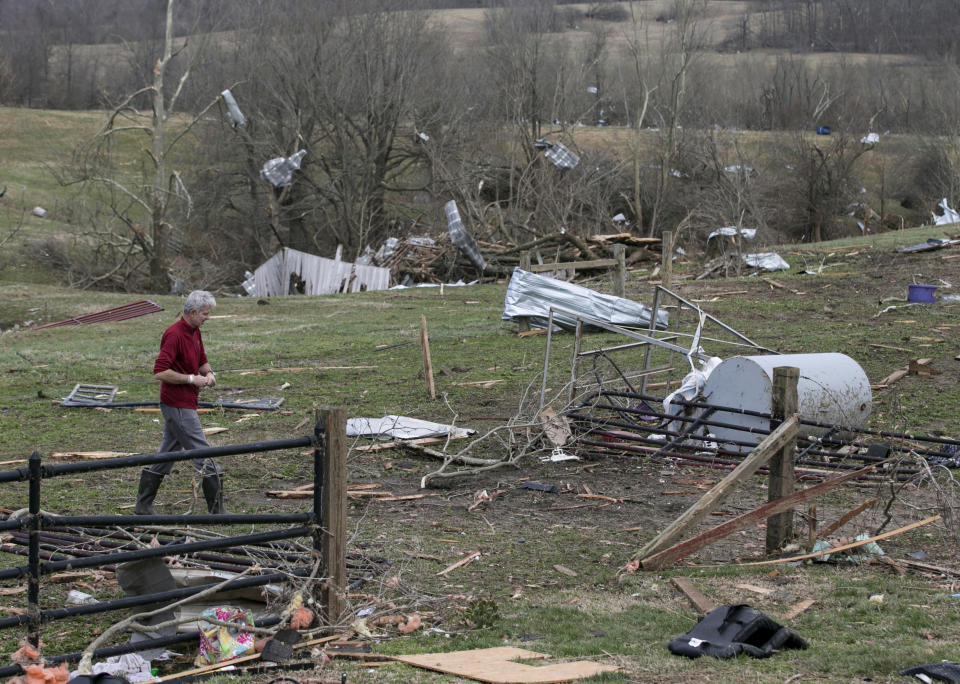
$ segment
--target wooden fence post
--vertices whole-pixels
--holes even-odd
[[[520,256],[519,266],[521,270],[530,272],[531,262],[531,255],[529,251],[524,251]],[[528,318],[523,318],[518,321],[518,330],[521,332],[528,332],[531,328]]]
[[[432,367],[432,360],[430,350],[427,326],[425,315],[421,314],[420,323],[420,336],[421,340],[424,374],[428,392],[431,399],[436,399],[436,394],[434,378]]]
[[[799,369],[794,367],[775,367],[773,373],[771,430],[798,411],[798,398],[797,387],[799,376]],[[768,498],[771,502],[793,493],[795,487],[794,458],[796,443],[795,437],[780,448],[769,461]],[[766,552],[770,554],[778,550],[793,537],[794,510],[790,509],[767,518],[766,543]]]
[[[614,272],[614,277],[613,294],[618,297],[625,298],[625,280],[626,276],[625,253],[625,249],[624,245],[618,243],[613,245],[613,256],[617,263]]]
[[[325,586],[321,592],[325,624],[336,625],[346,610],[347,577],[345,560],[346,556],[346,457],[347,453],[346,436],[346,413],[344,409],[333,408],[326,411],[325,421],[326,425],[323,476],[323,522],[322,555],[324,566],[322,575],[325,579]]]
[[[673,231],[663,231],[662,236],[662,252],[661,275],[661,280],[663,288],[668,288],[671,286],[672,274],[672,259],[674,250],[673,239]]]

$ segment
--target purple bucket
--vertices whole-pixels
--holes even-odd
[[[937,286],[933,285],[911,284],[908,287],[908,301],[913,302],[932,303],[936,301],[934,296]]]

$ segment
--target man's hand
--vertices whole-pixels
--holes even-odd
[[[215,387],[216,383],[216,379],[215,375],[213,371],[209,371],[204,377],[207,381],[207,386],[211,387]]]

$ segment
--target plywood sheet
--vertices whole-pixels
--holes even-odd
[[[573,681],[608,672],[616,672],[618,668],[586,661],[580,661],[537,666],[513,662],[518,659],[535,660],[549,658],[549,655],[512,647],[497,647],[493,648],[442,653],[395,656],[396,660],[415,666],[494,684],[544,684]]]

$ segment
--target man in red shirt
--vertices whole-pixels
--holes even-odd
[[[161,382],[160,401],[164,424],[163,438],[158,453],[209,447],[197,413],[199,392],[202,387],[215,387],[216,379],[204,351],[200,328],[210,317],[210,312],[217,302],[209,292],[196,290],[185,298],[182,317],[163,332],[159,353],[154,366],[154,377]],[[173,462],[154,464],[142,470],[134,513],[140,515],[154,515],[153,502],[164,476],[172,470]],[[226,513],[222,501],[222,471],[212,459],[193,459],[194,466],[201,475],[202,488],[209,512],[218,514]]]

